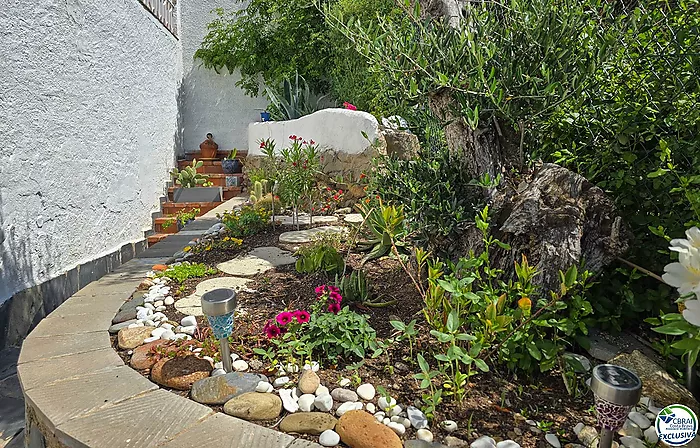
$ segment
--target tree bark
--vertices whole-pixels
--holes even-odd
[[[555,164],[543,164],[530,173],[521,173],[520,134],[509,125],[490,120],[474,131],[458,113],[449,90],[443,90],[431,96],[429,104],[431,111],[445,122],[446,141],[451,152],[460,156],[463,166],[474,179],[488,173],[493,178],[500,174],[502,179],[498,188],[487,190],[485,199],[490,208],[492,234],[511,246],[511,251],[497,250],[492,252],[492,265],[503,270],[506,278],[514,278],[514,261],[520,261],[521,255],[526,255],[531,265],[536,265],[539,273],[534,281],[545,291],[559,291],[559,271],[565,272],[573,265],[579,265],[583,262],[586,269],[595,273],[627,250],[631,234],[617,213],[613,203],[603,191],[578,174]],[[465,255],[471,250],[479,251],[482,247],[482,236],[474,227],[464,233],[458,255]]]

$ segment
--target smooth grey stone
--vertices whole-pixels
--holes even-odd
[[[134,319],[122,322],[110,326],[109,331],[110,334],[116,334],[123,328],[125,328],[132,324],[138,323],[138,320]]]

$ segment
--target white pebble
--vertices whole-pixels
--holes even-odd
[[[220,368],[217,368],[212,370],[211,375],[213,377],[217,376],[224,375],[226,374],[225,370]]]
[[[129,325],[127,328],[134,328],[143,327],[144,325],[144,324],[140,322],[138,323],[134,323]]]
[[[155,309],[155,306],[151,303],[144,303],[144,307],[148,309],[153,310]]]
[[[411,427],[411,423],[409,419],[404,417],[398,416],[391,416],[390,421],[401,424],[407,429]]]
[[[197,327],[195,326],[185,326],[179,328],[179,332],[181,332],[190,335],[194,335],[194,334],[197,329]]]
[[[386,425],[390,428],[399,436],[403,435],[406,431],[406,430],[405,426],[399,423],[394,422],[390,422]]]
[[[265,393],[271,392],[274,389],[272,385],[268,382],[264,381],[260,381],[256,387],[256,392]]]
[[[323,394],[325,395],[320,395],[315,398],[314,402],[314,406],[320,411],[324,412],[328,412],[332,409],[333,403],[333,398],[328,394]]]
[[[345,387],[350,385],[351,384],[351,380],[346,378],[342,378],[339,383],[340,387]]]
[[[455,421],[449,420],[444,420],[446,421],[441,422],[441,426],[446,432],[451,433],[457,430],[458,429],[458,425]]]
[[[176,334],[171,330],[166,330],[161,336],[162,339],[175,340],[176,336]]]
[[[382,396],[378,400],[377,404],[381,410],[388,411],[391,407],[396,405],[397,403],[395,399],[390,397],[388,402],[386,398]]]
[[[297,412],[299,410],[299,406],[296,400],[292,397],[292,393],[291,389],[280,389],[279,393],[283,403],[284,409],[291,413]]]
[[[320,368],[320,364],[316,361],[312,361],[311,364],[306,363],[303,367],[303,370],[312,370],[313,372],[317,372]]]
[[[329,389],[326,387],[322,385],[319,385],[315,392],[315,394],[316,396],[329,395],[330,393]]]
[[[159,306],[157,307],[156,307],[155,311],[160,312],[167,310],[165,306]]]
[[[247,371],[249,367],[248,363],[242,359],[238,359],[232,363],[233,369],[238,372],[240,372]]]
[[[383,417],[382,423],[385,425],[389,425],[387,424],[391,423],[390,419],[385,417],[384,419]]]
[[[275,379],[273,383],[274,387],[280,387],[285,385],[289,383],[291,378],[284,376],[276,379]]]
[[[217,367],[216,364],[222,364],[220,363],[214,363],[214,359],[208,356],[204,356],[201,358],[209,361],[213,364],[214,364],[215,369]]]
[[[334,430],[328,429],[321,433],[319,437],[319,444],[323,446],[330,447],[337,446],[340,442],[340,437]]]
[[[549,444],[555,448],[561,448],[561,444],[557,436],[551,433],[549,433],[545,435],[545,439]]]
[[[314,408],[314,402],[316,398],[313,394],[305,394],[299,397],[298,403],[299,409],[303,412],[311,412]]]
[[[367,412],[374,414],[376,412],[376,408],[374,404],[372,403],[368,403],[367,402],[366,407]]]
[[[373,399],[375,395],[375,387],[371,384],[368,383],[360,385],[357,389],[358,396],[364,400],[369,401]]]
[[[160,338],[162,334],[169,330],[168,329],[162,328],[156,328],[151,332],[151,336],[153,337]]]
[[[336,415],[340,417],[341,416],[345,414],[347,412],[353,410],[357,410],[356,405],[356,403],[352,402],[345,402],[340,405],[336,411]]]
[[[644,437],[648,443],[652,444],[656,444],[658,442],[659,438],[656,430],[654,426],[651,426],[644,431]]]
[[[397,416],[402,413],[402,409],[400,405],[396,405],[389,411],[389,415],[392,416]]]
[[[182,318],[181,322],[180,322],[183,327],[190,326],[197,326],[197,322],[195,316],[190,315],[183,318]]]
[[[434,437],[431,431],[427,429],[418,429],[416,433],[416,437],[420,440],[422,440],[428,442],[432,442]]]
[[[164,305],[169,306],[174,304],[174,300],[173,297],[169,296],[165,298],[163,302],[164,302]]]
[[[156,341],[157,340],[161,337],[153,336],[145,339],[144,340],[144,344],[145,344]]]
[[[151,320],[149,319],[144,322],[146,326],[154,326],[155,328],[156,324],[153,320]]]

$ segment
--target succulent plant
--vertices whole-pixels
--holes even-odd
[[[194,159],[191,165],[179,170],[175,168],[171,173],[171,174],[177,185],[179,185],[185,188],[192,188],[198,186],[210,186],[213,184],[209,180],[209,176],[197,172],[197,169],[203,166],[203,162]]]

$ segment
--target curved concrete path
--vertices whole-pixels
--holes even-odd
[[[111,346],[108,329],[115,314],[134,291],[154,264],[167,263],[172,257],[163,255],[162,241],[153,248],[79,291],[39,323],[24,342],[18,360],[17,373],[26,402],[25,438],[28,447],[61,448],[65,447],[116,448],[164,447],[174,448],[321,448],[319,445],[214,411],[208,407],[160,388],[124,363]],[[172,243],[173,253],[183,248]]]

